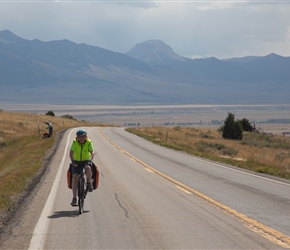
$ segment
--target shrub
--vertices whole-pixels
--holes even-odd
[[[290,145],[289,141],[284,138],[283,139],[275,137],[270,135],[257,133],[245,133],[244,139],[241,142],[242,145],[246,145],[259,148],[263,148],[268,147],[266,148],[281,149],[290,150]]]
[[[234,114],[230,113],[228,113],[228,115],[224,122],[222,134],[223,138],[228,139],[242,140],[243,136],[243,131],[241,123],[237,121],[235,121],[235,117]]]
[[[226,148],[227,147],[223,144],[217,143],[213,143],[215,144],[211,144],[211,147],[217,149],[218,150],[222,150]]]
[[[203,141],[199,141],[199,142],[195,144],[196,149],[200,152],[207,152],[218,151],[219,153],[220,154],[228,156],[233,156],[237,155],[239,151],[233,148],[228,147],[223,144],[219,143],[210,143]]]
[[[209,133],[211,132],[205,132],[207,133],[203,133],[199,134],[199,137],[207,139],[214,139],[216,138]]]
[[[55,116],[54,112],[51,110],[52,111],[48,111],[44,114],[50,116]]]
[[[188,137],[196,137],[196,135],[192,133],[185,133],[185,136]]]
[[[7,145],[6,141],[1,141],[0,144],[0,149],[6,146]]]
[[[238,120],[238,122],[240,122],[242,126],[244,132],[245,131],[252,132],[254,129],[252,125],[250,123],[248,119],[244,118],[242,120]]]
[[[195,143],[195,148],[196,146],[197,151],[202,152],[206,152],[209,148],[209,144],[203,141],[198,141],[200,142]]]
[[[238,154],[239,151],[233,148],[225,147],[227,148],[222,149],[221,152],[223,155],[233,156],[237,154]]]
[[[174,129],[176,131],[181,131],[181,127],[179,126],[175,126]]]
[[[71,115],[65,114],[67,115],[63,115],[62,118],[68,119],[77,120]]]
[[[280,162],[280,163],[284,161],[284,160],[288,158],[288,157],[285,153],[281,152],[283,153],[276,154],[275,159],[276,160]]]

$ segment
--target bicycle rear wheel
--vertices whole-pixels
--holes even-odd
[[[85,186],[84,179],[85,178],[81,177],[79,178],[78,193],[78,199],[79,213],[82,214],[84,210],[84,201],[85,191],[84,184]]]

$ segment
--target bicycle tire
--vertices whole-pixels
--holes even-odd
[[[84,178],[82,177],[79,178],[78,193],[78,199],[79,213],[82,214],[84,210],[84,198],[85,194],[84,185]]]

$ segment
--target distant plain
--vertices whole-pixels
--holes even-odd
[[[167,125],[176,126],[203,127],[216,129],[221,126],[229,111],[234,114],[236,119],[241,119],[246,118],[259,129],[265,132],[279,134],[290,131],[290,123],[281,122],[283,119],[290,120],[290,104],[248,105],[197,105],[193,104],[185,105],[148,105],[128,106],[106,105],[67,105],[33,104],[22,104],[0,103],[0,109],[7,111],[23,112],[43,114],[50,110],[54,112],[56,116],[60,116],[68,114],[79,120],[83,120],[119,126],[140,126],[144,127],[149,126],[163,126]],[[269,122],[269,120],[277,120],[274,122]]]

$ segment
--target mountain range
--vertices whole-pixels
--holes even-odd
[[[159,40],[151,40],[138,44],[126,53],[115,52],[98,47],[85,44],[79,44],[66,40],[51,41],[45,42],[38,40],[28,40],[20,37],[8,30],[2,30],[0,34],[0,102],[25,103],[70,104],[112,104],[116,105],[183,104],[248,104],[289,103],[290,77],[290,58],[274,54],[259,57],[252,56],[222,60],[216,58],[192,59],[183,57],[175,53],[170,46]]]

